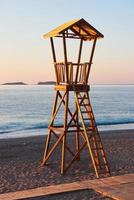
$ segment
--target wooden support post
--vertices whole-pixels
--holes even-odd
[[[50,41],[51,45],[52,53],[54,65],[56,77],[56,83],[58,83],[58,76],[56,66],[56,57],[54,45],[53,39],[54,38],[50,37]]]
[[[67,53],[66,42],[65,33],[62,34],[63,38],[63,47],[64,55],[64,59],[66,70],[66,81],[68,84],[69,79],[68,81],[68,65],[67,61],[68,63],[67,58]]]
[[[65,164],[65,153],[66,139],[67,129],[68,115],[68,106],[69,96],[69,92],[67,92],[66,95],[65,103],[64,118],[64,135],[62,141],[63,141],[62,146],[62,151],[61,166],[61,174],[64,174]]]
[[[88,71],[87,71],[86,84],[88,81],[89,75],[92,63],[94,53],[96,44],[97,38],[95,38],[93,44],[90,58],[89,63]]]
[[[44,155],[43,160],[41,164],[41,166],[45,165],[45,160],[48,153],[49,148],[50,144],[51,134],[51,130],[49,130],[46,142],[45,147]]]
[[[51,130],[49,130],[46,142],[44,155],[43,160],[41,165],[43,166],[47,155],[48,153],[50,143],[51,135]],[[52,112],[51,117],[52,118],[55,112],[58,100],[58,92],[59,94],[58,90],[55,95],[55,99],[53,108]],[[52,126],[53,121],[51,124]]]
[[[78,111],[77,104],[75,101],[76,115],[76,151],[79,152],[80,146],[80,141],[79,128],[79,120]],[[80,153],[77,158],[79,161],[80,159]]]
[[[56,62],[56,56],[54,46],[53,38],[51,36],[50,38],[51,46],[52,50],[53,60],[53,62]]]
[[[76,74],[75,82],[77,83],[78,75],[79,70],[79,66],[81,58],[82,47],[83,43],[83,39],[81,39],[80,42],[79,52],[78,57],[78,63],[77,61],[78,64]]]

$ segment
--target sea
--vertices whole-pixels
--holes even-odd
[[[54,99],[54,93],[55,93],[53,85],[0,85],[0,139],[7,138],[13,138],[43,135],[47,134],[47,129],[50,119],[51,112]],[[134,85],[90,85],[90,97],[95,117],[98,127],[98,129],[103,131],[108,130],[115,130],[134,129]],[[59,117],[58,121],[59,125],[61,120]],[[73,95],[70,96],[70,102],[72,97],[73,100]]]

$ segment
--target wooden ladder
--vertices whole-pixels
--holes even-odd
[[[110,176],[110,171],[108,163],[104,149],[100,135],[98,131],[94,116],[93,111],[91,106],[88,92],[75,92],[75,99],[77,106],[80,118],[81,123],[80,127],[80,131],[84,139],[89,151],[94,169],[97,177],[102,174],[109,174]]]

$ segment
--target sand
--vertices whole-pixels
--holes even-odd
[[[60,168],[59,168],[61,152],[59,147],[53,156],[50,164],[45,167],[39,167],[42,160],[44,147],[44,142],[47,136],[36,136],[34,137],[21,138],[11,139],[1,139],[0,142],[0,193],[2,193],[33,188],[55,184],[65,183],[83,180],[96,178],[93,170],[89,156],[86,149],[83,152],[80,161],[76,161],[69,170],[64,176],[60,174]],[[110,131],[102,132],[101,135],[102,139],[110,166],[112,176],[113,175],[118,175],[128,173],[134,173],[134,130],[120,130],[116,131]],[[67,138],[69,138],[69,144],[73,147],[73,136],[71,135]]]

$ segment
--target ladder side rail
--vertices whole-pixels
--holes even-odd
[[[75,92],[75,97],[78,108],[80,115],[81,122],[83,127],[84,132],[86,141],[87,141],[87,146],[91,157],[94,169],[97,177],[99,177],[98,171],[94,157],[91,147],[87,133],[85,124],[83,118],[79,104],[78,97],[77,96],[77,92]]]
[[[93,153],[95,153],[96,163],[97,161],[97,166],[100,170],[101,166],[101,164],[99,154],[99,150],[102,151],[104,151],[102,150],[104,149],[102,144],[101,147],[97,147],[97,143],[98,144],[96,140],[96,136],[98,135],[99,137],[99,133],[96,132],[96,130],[93,131],[97,133],[90,136],[92,137],[90,137],[93,141],[94,148],[92,149],[96,152]],[[79,96],[80,94],[80,98],[83,98],[88,101],[88,105],[87,103],[88,106],[85,106],[87,110],[87,114],[89,115],[89,120],[90,118],[92,122],[94,120],[95,122],[95,118],[92,117],[94,117],[91,105],[89,98],[89,96],[88,92],[86,93],[85,93],[83,97],[81,95],[80,93]],[[105,152],[103,153],[104,152],[101,152],[102,158],[104,155]],[[106,163],[104,159],[105,167],[107,167],[107,161]],[[97,125],[96,125],[93,127],[97,129]],[[91,118],[89,114],[93,114],[91,116]],[[88,112],[89,109],[91,112]],[[105,160],[106,155],[104,158]],[[107,171],[108,173],[108,170]]]
[[[99,143],[100,149],[103,161],[104,161],[106,170],[110,175],[110,170],[108,162],[105,151],[103,145],[101,137],[99,133],[98,129],[94,115],[92,108],[92,106],[90,106],[91,111],[92,115],[92,118],[94,122],[96,135],[94,137],[95,142],[97,145],[99,141]],[[97,136],[99,140],[97,143],[97,138],[96,138]],[[89,100],[89,95],[87,92],[87,94]],[[89,102],[90,104],[90,99]]]
[[[86,106],[87,114],[89,116],[91,124],[93,131],[93,132],[98,133],[96,132],[97,124],[96,126],[95,119],[93,113],[92,107],[90,101],[88,92],[85,93],[86,99],[88,102],[89,106]],[[94,149],[95,157],[97,165],[97,166],[100,170],[101,166],[101,163],[99,153],[99,148],[97,144],[98,144],[96,138],[96,134],[93,134],[92,137]]]

